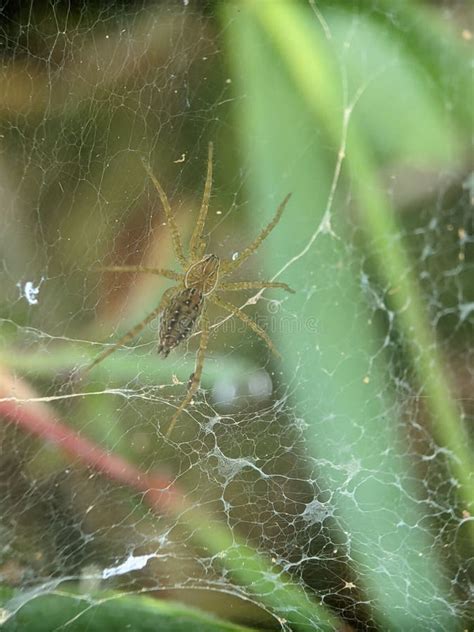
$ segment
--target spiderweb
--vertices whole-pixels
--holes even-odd
[[[41,596],[70,594],[87,608],[43,629],[79,629],[88,609],[124,594],[175,600],[257,629],[460,629],[469,616],[469,536],[472,521],[466,495],[465,464],[456,429],[467,427],[472,415],[472,291],[473,177],[467,166],[466,143],[455,124],[470,117],[462,95],[464,71],[450,73],[455,46],[429,50],[431,65],[439,71],[436,86],[418,49],[406,50],[424,17],[434,30],[442,17],[461,47],[473,38],[462,3],[440,3],[427,13],[394,9],[390,3],[275,3],[275,15],[250,2],[209,5],[186,0],[160,4],[44,3],[0,8],[2,55],[0,133],[1,251],[0,534],[1,621],[7,628]],[[228,260],[249,244],[290,190],[294,197],[280,224],[234,280],[282,280],[296,289],[295,297],[273,290],[231,296],[267,332],[283,355],[278,362],[252,331],[216,310],[211,312],[212,334],[200,391],[167,439],[167,423],[182,400],[193,367],[200,331],[165,361],[156,355],[158,321],[153,321],[133,343],[115,353],[83,380],[79,370],[156,306],[168,282],[156,276],[99,272],[104,265],[144,265],[177,269],[170,234],[156,193],[139,160],[148,158],[170,199],[184,243],[188,243],[201,199],[209,140],[215,143],[214,187],[205,235],[211,251]],[[383,213],[370,215],[375,170],[382,198],[395,210],[396,222],[384,234]],[[319,41],[322,62],[302,77],[292,55],[310,55],[302,43]],[[363,161],[356,129],[363,129],[373,165]],[[280,8],[288,30],[279,38]],[[321,86],[319,106],[311,99]]]

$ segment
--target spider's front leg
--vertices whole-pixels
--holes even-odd
[[[242,265],[258,248],[273,230],[280,220],[283,212],[291,196],[290,192],[283,200],[278,207],[274,217],[266,227],[262,229],[260,233],[252,243],[241,252],[235,260],[229,260],[224,262],[221,266],[221,275],[227,275],[234,271]]]
[[[170,424],[165,436],[168,438],[173,430],[177,420],[181,414],[191,402],[198,389],[200,384],[207,346],[209,338],[209,322],[203,310],[201,318],[202,326],[200,344],[196,358],[195,370],[190,377],[188,384],[188,390],[186,396],[172,417]]]

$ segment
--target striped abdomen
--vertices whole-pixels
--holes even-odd
[[[172,349],[188,338],[195,326],[198,320],[202,310],[203,300],[203,296],[201,291],[195,287],[191,287],[183,290],[173,297],[170,303],[163,313],[160,324],[158,353],[166,357]]]

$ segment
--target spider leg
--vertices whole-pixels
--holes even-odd
[[[174,271],[166,269],[162,269],[140,266],[135,266],[132,265],[128,266],[109,266],[99,267],[95,268],[96,271],[107,272],[121,272],[144,273],[149,273],[165,277],[166,278],[178,281],[182,280],[183,276],[180,274]]]
[[[213,144],[211,141],[208,146],[208,154],[207,173],[203,196],[202,202],[198,218],[190,242],[190,255],[192,259],[199,260],[202,256],[204,254],[205,244],[202,239],[201,239],[208,211],[212,185],[213,163]]]
[[[285,208],[291,196],[290,192],[284,199],[278,207],[274,217],[270,222],[260,233],[252,243],[252,244],[243,250],[235,260],[221,262],[221,274],[227,274],[234,271],[243,264],[245,260],[253,254],[278,223]]]
[[[174,216],[167,196],[163,188],[153,173],[150,165],[142,158],[142,162],[145,170],[152,181],[159,194],[171,233],[173,245],[176,257],[184,268],[188,267],[185,258],[180,236]]]
[[[195,370],[191,376],[189,381],[187,395],[174,414],[172,418],[168,429],[165,436],[168,438],[172,432],[179,416],[191,402],[200,384],[205,357],[205,353],[207,348],[209,337],[209,322],[204,312],[201,317],[202,327],[201,332],[200,345],[196,357]]]
[[[106,349],[93,360],[83,371],[88,372],[94,367],[100,363],[106,358],[117,350],[121,346],[125,345],[129,341],[136,337],[146,326],[150,322],[162,311],[164,310],[169,303],[171,296],[177,291],[175,286],[165,291],[158,306],[139,323],[136,325],[119,339],[114,345]]]
[[[276,357],[281,358],[281,355],[276,348],[267,333],[254,321],[244,312],[238,307],[214,295],[209,295],[208,300],[240,319],[244,324],[255,332],[266,344],[270,350]]]
[[[250,289],[279,288],[283,289],[291,293],[295,293],[295,291],[289,287],[286,283],[274,282],[252,282],[241,282],[221,283],[219,286],[219,291],[232,291]]]

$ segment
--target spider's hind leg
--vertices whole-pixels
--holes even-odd
[[[106,349],[101,353],[88,365],[83,370],[84,373],[88,372],[94,367],[100,363],[122,346],[137,336],[146,326],[150,322],[164,310],[168,304],[175,290],[175,286],[165,291],[158,306],[139,323],[136,325],[119,339],[116,343]]]
[[[264,329],[262,328],[243,311],[238,307],[228,302],[217,296],[213,295],[209,300],[216,305],[220,307],[243,322],[248,327],[254,331],[265,343],[269,349],[276,357],[280,359],[281,355]]]
[[[205,314],[203,312],[201,319],[202,327],[200,343],[196,358],[195,370],[191,375],[188,382],[188,390],[186,396],[172,417],[170,424],[165,436],[168,438],[173,430],[177,420],[181,414],[191,402],[198,389],[200,384],[207,346],[209,338],[209,322]]]

